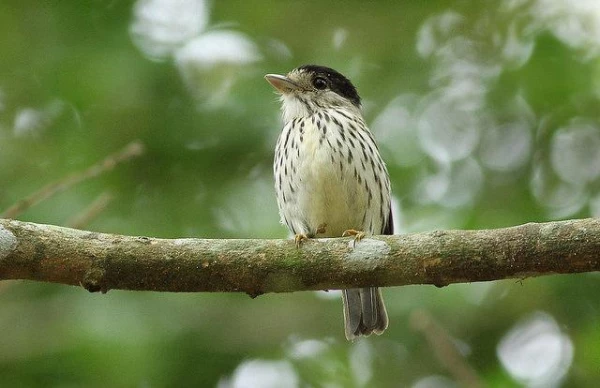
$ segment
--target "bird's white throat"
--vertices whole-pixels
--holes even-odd
[[[362,118],[362,113],[360,108],[354,105],[347,100],[332,92],[324,92],[319,95],[319,105],[315,104],[310,98],[301,98],[292,93],[286,93],[281,95],[283,123],[287,123],[297,118],[307,117],[315,113],[320,109],[338,109],[346,111],[350,115],[357,115]]]

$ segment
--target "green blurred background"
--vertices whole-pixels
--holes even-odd
[[[147,146],[144,155],[118,165],[114,170],[50,198],[17,217],[22,220],[66,226],[100,196],[112,198],[84,228],[104,232],[163,237],[285,238],[288,231],[279,223],[270,167],[280,126],[278,99],[262,76],[267,73],[284,73],[301,64],[314,63],[332,66],[352,79],[363,99],[366,118],[380,144],[392,178],[397,233],[454,228],[478,229],[509,226],[527,222],[600,216],[600,3],[595,0],[541,0],[381,2],[142,0],[137,1],[45,2],[7,0],[0,2],[0,209],[5,209],[44,185],[94,164],[138,138]],[[133,387],[193,386],[244,387],[454,387],[477,379],[487,386],[595,386],[600,379],[600,280],[595,273],[435,287],[415,286],[384,289],[391,323],[385,335],[349,344],[343,338],[341,303],[337,292],[265,295],[253,300],[242,294],[177,294],[114,291],[93,295],[79,288],[20,281],[0,282],[0,386],[100,386]]]

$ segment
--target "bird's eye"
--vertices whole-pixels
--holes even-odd
[[[327,86],[327,81],[325,78],[321,77],[316,77],[313,82],[313,86],[317,89],[322,90],[326,88]]]

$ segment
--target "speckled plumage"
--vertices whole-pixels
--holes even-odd
[[[310,65],[297,68],[284,77],[278,76],[266,77],[281,93],[284,126],[276,145],[274,165],[275,185],[277,200],[282,221],[294,234],[312,237],[340,237],[346,231],[351,229],[371,234],[392,234],[390,182],[387,171],[372,134],[367,127],[362,116],[359,97],[353,85],[343,76],[334,70],[325,67]],[[372,332],[379,334],[387,327],[387,316],[380,292],[376,287],[343,291],[346,338],[353,339],[360,335],[368,335]],[[319,89],[324,84],[316,78],[325,79],[326,87]]]

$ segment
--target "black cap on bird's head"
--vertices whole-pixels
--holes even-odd
[[[304,65],[297,68],[297,70],[307,72],[313,75],[313,83],[317,82],[321,79],[325,80],[326,86],[331,90],[339,95],[348,99],[356,106],[360,106],[360,98],[354,85],[342,74],[331,68],[315,65]]]
[[[345,76],[333,69],[328,67],[316,65],[303,65],[291,71],[285,76],[273,74],[266,74],[265,79],[282,94],[299,93],[314,93],[316,98],[324,92],[330,91],[347,100],[357,107],[360,108],[360,98],[355,87]]]

